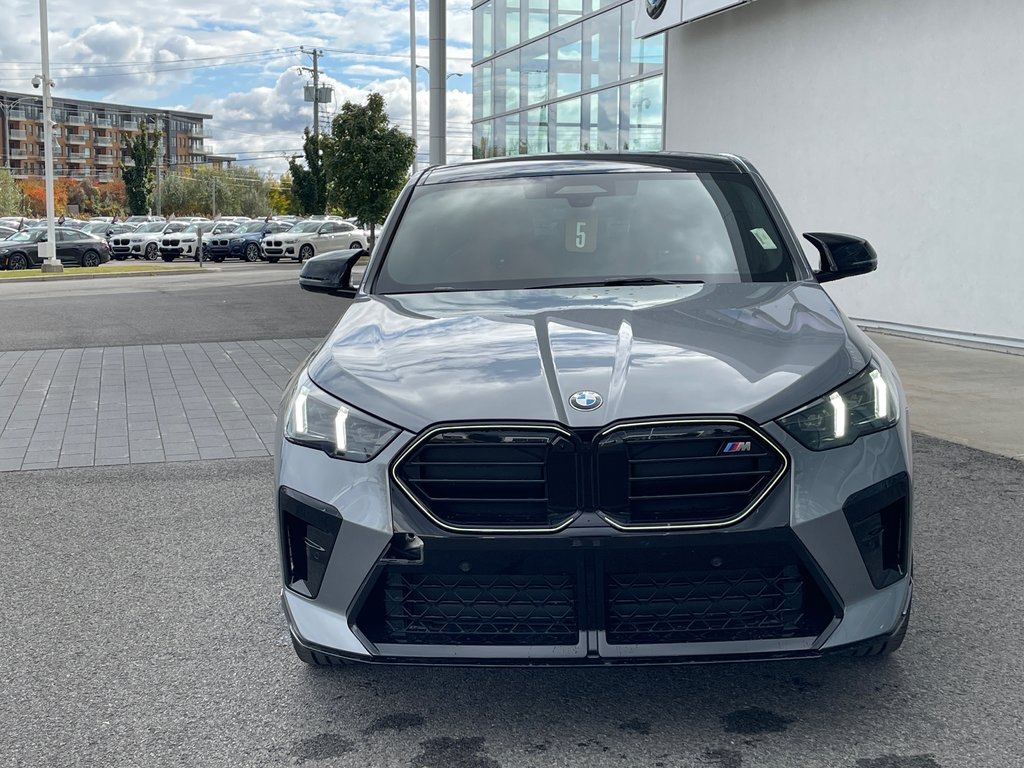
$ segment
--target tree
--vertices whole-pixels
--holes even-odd
[[[161,135],[160,130],[150,131],[145,122],[139,121],[139,133],[132,137],[124,139],[123,149],[132,159],[134,165],[121,164],[122,176],[125,186],[128,210],[133,215],[140,215],[149,213],[152,207],[153,179],[152,167],[157,158]]]
[[[30,213],[33,217],[43,217],[47,214],[45,187],[45,181],[40,178],[32,178],[19,181],[19,185],[25,197]],[[54,214],[58,216],[66,212],[68,186],[59,179],[55,179],[53,191],[54,201]]]
[[[182,215],[241,215],[253,217],[263,217],[272,211],[268,196],[269,184],[259,173],[253,168],[220,169],[200,167],[190,172],[165,176],[162,192],[162,204],[164,209]]]
[[[321,150],[325,143],[323,137],[311,133],[305,128],[303,150],[306,162],[305,167],[297,163],[294,157],[288,161],[291,178],[292,210],[299,215],[307,215],[324,214],[327,203],[327,184],[324,161]]]
[[[293,208],[292,204],[291,189],[292,179],[290,174],[282,174],[280,178],[276,180],[270,180],[268,188],[268,200],[272,214],[287,214],[292,212]]]
[[[383,221],[408,178],[408,171],[415,157],[415,141],[396,127],[391,126],[385,110],[384,97],[377,93],[370,93],[365,106],[347,101],[332,121],[330,145],[326,164],[330,181],[330,201],[343,209],[346,213],[371,226],[371,241],[375,236],[375,226]]]
[[[28,202],[22,190],[7,169],[0,169],[0,215],[24,215],[28,213]]]

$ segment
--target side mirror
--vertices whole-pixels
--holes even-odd
[[[329,252],[312,258],[304,262],[299,275],[299,284],[302,289],[313,292],[330,294],[352,299],[356,295],[358,287],[352,285],[352,272],[358,261],[369,255],[365,249],[349,249]]]
[[[814,273],[819,283],[872,272],[877,268],[877,255],[871,244],[862,238],[836,233],[804,233],[804,238],[811,242],[819,252],[821,257],[821,269]]]

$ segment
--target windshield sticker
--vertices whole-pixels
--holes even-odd
[[[751,232],[764,250],[776,250],[777,246],[766,231],[764,228],[756,228],[751,230]]]
[[[593,253],[596,248],[597,233],[596,218],[584,216],[572,216],[565,221],[565,246],[567,251],[577,253]]]

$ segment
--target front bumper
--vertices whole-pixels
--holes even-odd
[[[582,516],[561,531],[534,535],[460,533],[443,530],[426,517],[392,481],[387,468],[414,437],[404,433],[373,462],[358,464],[335,460],[318,451],[279,441],[278,487],[296,491],[338,522],[337,534],[321,554],[322,578],[314,595],[289,587],[289,557],[284,557],[282,600],[291,631],[297,642],[318,651],[360,661],[479,664],[534,663],[576,664],[649,663],[818,656],[896,632],[909,608],[912,489],[908,425],[904,418],[895,428],[861,438],[853,445],[820,453],[806,450],[773,423],[761,427],[793,459],[786,475],[746,518],[726,528],[651,532],[617,530],[595,516]],[[879,550],[892,547],[891,537],[857,521],[857,515],[874,507],[894,509],[905,509],[899,544],[902,571],[879,576]],[[404,543],[409,535],[422,545],[422,558],[411,562]]]

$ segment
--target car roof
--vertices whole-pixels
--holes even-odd
[[[547,154],[496,158],[430,168],[420,177],[419,183],[425,184],[575,173],[603,173],[657,171],[738,173],[749,172],[743,160],[735,156],[674,152],[594,152],[589,153]]]

